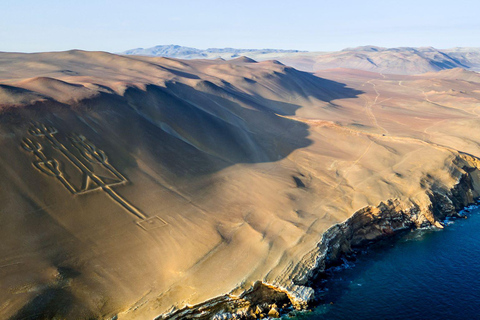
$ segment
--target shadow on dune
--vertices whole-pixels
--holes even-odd
[[[307,147],[312,143],[308,138],[310,128],[307,124],[282,117],[292,115],[303,106],[296,104],[277,101],[237,91],[231,86],[221,87],[207,81],[202,81],[195,88],[179,83],[167,84],[167,88],[150,85],[145,92],[135,89],[128,90],[125,95],[129,106],[139,116],[137,122],[130,122],[130,128],[135,133],[124,136],[130,145],[135,146],[139,149],[145,148],[170,170],[178,175],[208,173],[219,170],[227,166],[238,163],[252,163],[273,162],[283,159],[296,149]],[[347,88],[341,84],[311,76],[323,86],[318,89],[333,88],[327,95],[317,94],[316,99],[327,101],[342,98],[353,98],[362,92]],[[135,140],[137,136],[142,136],[142,141]]]
[[[67,319],[72,317],[72,311],[77,316],[81,314],[83,319],[92,319],[91,314],[86,306],[80,306],[78,301],[70,291],[69,288],[69,281],[80,275],[80,273],[68,267],[60,267],[58,269],[59,273],[56,282],[44,288],[29,302],[16,313],[16,314],[9,318],[9,320],[38,320],[63,319]]]
[[[60,317],[66,317],[68,314],[75,300],[71,293],[64,288],[58,287],[48,287],[41,292],[32,300],[28,303],[13,316],[8,320],[41,320],[52,319]]]
[[[149,84],[144,91],[134,87],[128,88],[122,97],[105,93],[94,99],[82,101],[76,109],[56,107],[54,113],[47,107],[37,107],[19,111],[25,119],[38,120],[40,114],[44,122],[50,123],[65,132],[80,132],[107,152],[115,155],[115,163],[122,168],[137,167],[133,155],[144,154],[146,150],[162,167],[177,176],[192,176],[211,173],[237,163],[261,163],[281,160],[297,149],[306,147],[312,143],[308,138],[309,128],[308,124],[282,117],[295,115],[296,111],[302,107],[301,103],[313,99],[329,102],[336,99],[355,98],[363,92],[348,87],[344,84],[318,77],[288,67],[285,73],[273,75],[274,85],[283,89],[278,94],[284,101],[273,100],[256,93],[249,93],[225,81],[218,84],[200,79],[192,86],[177,82],[167,82],[165,87]],[[291,103],[283,102],[290,96],[295,96]]]

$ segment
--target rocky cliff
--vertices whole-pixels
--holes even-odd
[[[462,218],[460,211],[466,206],[476,203],[475,198],[480,197],[480,179],[479,160],[468,155],[460,154],[455,159],[458,181],[452,188],[435,185],[433,177],[425,178],[425,191],[430,200],[426,207],[421,207],[414,203],[406,204],[394,198],[381,203],[375,207],[366,207],[357,211],[344,222],[334,225],[325,232],[314,250],[302,260],[302,264],[296,266],[290,286],[260,282],[255,283],[252,287],[239,296],[225,295],[198,305],[192,306],[179,310],[175,310],[156,318],[172,320],[183,319],[245,319],[276,318],[295,309],[299,310],[307,308],[315,297],[313,286],[317,278],[324,277],[326,270],[331,266],[342,262],[341,258],[376,241],[391,237],[403,231],[424,228],[443,228],[443,221],[448,217]]]

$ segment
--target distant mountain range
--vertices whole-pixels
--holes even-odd
[[[131,49],[121,53],[121,54],[132,55],[159,56],[186,59],[200,59],[205,58],[209,59],[214,58],[224,58],[229,59],[239,57],[239,56],[252,54],[257,55],[276,53],[294,53],[305,52],[307,51],[291,50],[267,49],[247,49],[225,48],[209,48],[204,50],[195,48],[176,45],[159,45],[154,47],[144,49],[142,48]]]
[[[339,68],[346,68],[357,69],[375,72],[395,74],[417,74],[455,68],[462,68],[480,72],[480,48],[457,48],[440,50],[432,47],[409,47],[387,48],[372,46],[365,46],[350,48],[335,52],[311,52],[295,50],[259,49],[211,48],[205,50],[175,45],[162,45],[146,49],[140,48],[125,51],[120,54],[132,55],[158,56],[183,59],[230,59],[242,56],[246,56],[258,61],[265,60],[276,60],[304,71],[314,72],[326,69]]]

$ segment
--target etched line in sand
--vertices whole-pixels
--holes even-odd
[[[26,138],[22,140],[21,146],[26,150],[33,153],[37,157],[38,161],[33,162],[34,167],[43,173],[47,175],[56,177],[65,187],[69,191],[72,193],[76,192],[75,188],[67,181],[63,174],[60,170],[59,162],[55,159],[48,159],[46,155],[42,152],[42,145],[36,141]]]
[[[147,231],[153,229],[161,227],[167,225],[167,222],[162,219],[158,216],[154,216],[141,221],[136,222],[138,223],[136,224]]]
[[[373,112],[372,107],[381,103],[388,100],[388,99],[378,102],[378,101],[380,97],[380,93],[377,88],[376,84],[372,82],[374,80],[373,79],[366,82],[367,83],[372,85],[374,90],[376,94],[376,96],[373,102],[371,103],[370,104],[368,99],[364,97],[366,101],[365,107],[365,111],[370,119],[373,125],[384,132],[386,134],[388,134],[388,130],[387,130],[378,124],[377,119]]]
[[[93,163],[98,163],[102,165],[123,182],[128,180],[109,163],[108,158],[104,151],[97,148],[94,144],[87,140],[85,136],[78,134],[73,134],[70,138],[72,143],[86,160]]]
[[[28,131],[32,136],[47,142],[56,150],[65,156],[83,175],[83,181],[81,189],[76,189],[73,184],[68,181],[62,171],[58,159],[48,158],[42,150],[43,146],[40,142],[34,139],[24,138],[21,145],[25,150],[33,153],[38,160],[33,162],[34,167],[44,174],[54,177],[61,182],[66,189],[74,195],[80,195],[93,190],[100,190],[104,192],[113,200],[119,204],[130,213],[141,220],[136,223],[145,230],[149,230],[155,228],[168,224],[158,216],[148,218],[133,205],[111,188],[113,186],[124,183],[129,181],[113,166],[109,162],[106,153],[98,148],[84,136],[79,134],[74,134],[69,137],[72,146],[80,153],[81,157],[78,157],[73,153],[62,143],[54,136],[59,132],[56,128],[37,123],[33,123],[31,127]],[[107,178],[97,174],[84,163],[84,161],[103,166],[107,170],[116,178],[110,183],[105,182]],[[92,183],[96,185],[96,188],[89,188]]]
[[[108,162],[108,158],[104,151],[97,148],[94,144],[87,140],[85,136],[78,134],[73,133],[69,139],[74,147],[76,148],[84,159],[91,163],[96,163],[101,165],[114,175],[118,180],[117,182],[113,182],[106,184],[111,187],[118,184],[122,184],[128,181],[121,173]],[[85,175],[84,185],[80,193],[87,192],[101,188],[101,186],[93,189],[89,189],[89,186],[91,179],[89,175]],[[102,178],[100,175],[96,175],[97,177]]]

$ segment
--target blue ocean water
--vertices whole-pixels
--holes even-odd
[[[295,315],[295,319],[308,320],[346,319],[350,320],[401,319],[423,320],[428,319],[480,319],[480,209],[475,208],[467,215],[469,219],[458,219],[452,222],[443,230],[417,230],[396,240],[379,244],[362,254],[352,263],[347,263],[342,270],[334,271],[324,285],[324,289],[318,293],[325,303],[321,304],[312,311]]]

